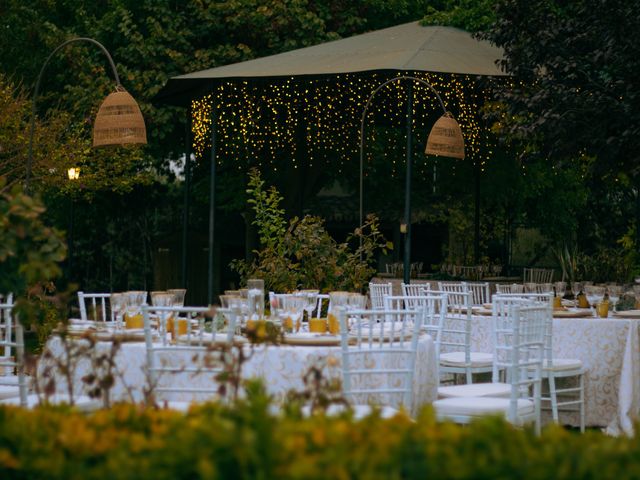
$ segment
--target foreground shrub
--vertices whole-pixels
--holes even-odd
[[[347,413],[341,416],[304,418],[294,409],[276,416],[269,414],[269,404],[262,396],[230,406],[209,404],[194,408],[187,414],[122,405],[87,416],[68,409],[43,408],[31,411],[14,408],[0,408],[0,479],[142,479],[289,478],[293,479],[336,478],[398,479],[403,478],[546,479],[613,478],[617,480],[640,478],[640,445],[637,438],[612,438],[593,431],[583,435],[556,427],[548,427],[539,438],[529,430],[517,430],[498,418],[485,419],[465,428],[446,423],[437,423],[427,408],[414,423],[402,415],[386,421],[374,415],[357,422]]]

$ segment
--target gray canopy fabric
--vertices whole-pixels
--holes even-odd
[[[319,77],[340,74],[377,71],[396,71],[413,72],[422,71],[487,76],[507,76],[495,63],[503,57],[502,50],[485,41],[475,39],[467,32],[454,28],[437,26],[423,27],[417,21],[347,38],[270,56],[195,72],[171,78],[166,85],[156,96],[157,102],[182,105],[202,93],[213,83],[221,81],[275,78],[280,77]]]

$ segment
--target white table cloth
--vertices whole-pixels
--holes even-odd
[[[258,377],[263,379],[267,390],[277,401],[282,399],[289,389],[303,390],[303,374],[315,363],[333,357],[339,364],[341,357],[340,346],[325,346],[257,345],[252,354],[243,367],[242,378]],[[145,344],[141,342],[124,342],[116,357],[116,363],[119,373],[111,393],[112,400],[137,401],[143,400],[143,390],[148,384],[144,368],[146,364],[146,351]],[[418,344],[412,408],[413,415],[424,405],[432,403],[437,397],[438,378],[434,344],[430,336],[421,335]],[[90,371],[89,362],[85,361],[78,364],[75,374],[75,392],[84,392],[81,378]],[[175,379],[191,387],[198,386],[198,382],[214,381],[210,378],[196,377],[185,373]],[[55,356],[61,355],[63,351],[61,340],[57,337],[52,337],[46,345]],[[106,352],[110,348],[111,342],[97,342],[97,352]],[[57,389],[64,391],[65,385],[63,379],[57,379]],[[340,375],[336,367],[327,373],[330,376]],[[248,350],[250,346],[243,347]]]
[[[621,433],[633,434],[633,420],[640,418],[640,319],[604,318],[589,318],[555,318],[553,326],[553,350],[555,358],[576,358],[582,360],[585,371],[585,422],[587,426],[597,426],[606,428],[607,433],[617,435]],[[474,316],[472,324],[472,344],[475,351],[492,352],[491,325],[491,316]],[[561,421],[575,426],[579,425],[578,415],[570,412],[561,413]]]

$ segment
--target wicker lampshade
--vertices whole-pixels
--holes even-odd
[[[117,91],[108,95],[101,105],[96,116],[93,132],[93,147],[99,146],[133,144],[147,144],[145,123],[139,107],[131,95],[119,86]]]
[[[459,125],[453,116],[450,112],[446,112],[443,116],[438,119],[434,125],[428,137],[425,153],[429,155],[443,156],[461,159],[465,159],[464,144],[464,139]]]

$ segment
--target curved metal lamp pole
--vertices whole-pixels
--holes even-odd
[[[45,69],[54,55],[63,48],[72,43],[81,42],[88,42],[93,44],[100,48],[107,58],[111,67],[116,83],[116,91],[122,96],[129,97],[122,103],[126,102],[128,107],[135,105],[134,115],[141,117],[135,119],[136,124],[132,127],[126,124],[121,130],[137,130],[135,139],[129,134],[126,138],[124,133],[119,137],[108,139],[101,139],[99,145],[133,143],[146,143],[146,132],[144,128],[144,121],[139,111],[139,107],[122,86],[115,64],[110,54],[102,44],[92,38],[84,37],[77,37],[64,42],[54,49],[45,61],[38,75],[32,99],[32,110],[29,137],[29,144],[24,187],[24,192],[29,193],[31,175],[33,160],[33,142],[35,126],[36,110],[36,101]],[[96,145],[94,136],[94,146]]]
[[[405,236],[405,245],[403,263],[403,282],[410,283],[411,225],[411,122],[413,88],[410,84],[409,99],[407,109],[407,138],[406,163],[407,167],[405,187],[405,202],[404,223],[401,229]],[[360,157],[359,186],[359,204],[360,226],[363,226],[363,182],[364,160],[364,131],[365,121],[368,109],[376,93],[382,88],[391,83],[406,80],[416,81],[428,87],[436,96],[443,111],[443,119],[449,116],[441,97],[433,86],[425,80],[414,76],[406,75],[402,75],[388,80],[379,85],[372,93],[369,97],[365,105],[361,120],[360,133]],[[464,151],[462,157],[458,154],[449,155],[457,158],[464,158]],[[436,131],[435,124],[429,136],[429,138]],[[447,156],[447,152],[443,151],[439,153]]]

